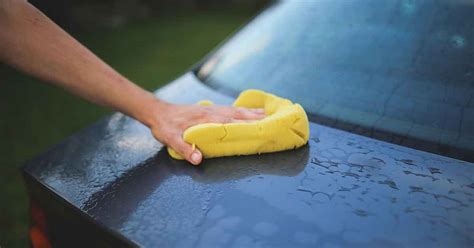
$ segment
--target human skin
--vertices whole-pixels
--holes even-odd
[[[256,109],[236,108],[229,106],[213,106],[181,105],[171,104],[156,98],[153,94],[139,87],[113,69],[53,22],[40,11],[26,1],[22,0],[0,0],[0,61],[10,65],[28,74],[55,85],[96,104],[114,109],[132,117],[147,126],[158,141],[172,148],[193,165],[198,165],[202,160],[202,153],[184,141],[182,135],[187,128],[194,125],[204,123],[225,123],[258,120],[265,116],[263,109]]]

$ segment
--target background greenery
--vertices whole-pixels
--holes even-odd
[[[28,246],[27,235],[28,218],[27,211],[27,197],[19,169],[22,163],[73,133],[93,122],[111,111],[96,106],[68,94],[61,90],[40,82],[0,64],[0,201],[0,247],[24,247]],[[88,24],[76,29],[71,29],[75,37],[128,78],[147,89],[153,90],[177,77],[195,63],[227,36],[255,14],[257,8],[253,5],[245,8],[207,8],[203,9],[189,8],[181,9],[170,14],[147,15],[115,25],[103,25],[98,28],[82,28]]]

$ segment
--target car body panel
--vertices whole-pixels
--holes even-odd
[[[237,92],[250,88],[260,89],[299,102],[308,112],[317,116],[318,122],[337,128],[405,146],[467,161],[474,162],[474,34],[474,1],[455,0],[423,1],[376,0],[332,0],[328,1],[278,1],[243,28],[208,58],[198,71],[199,78],[212,87]]]
[[[474,239],[474,164],[396,145],[317,124],[311,123],[311,137],[308,145],[296,150],[261,155],[208,159],[198,168],[185,162],[171,159],[162,145],[155,140],[146,127],[134,120],[119,113],[115,113],[72,136],[31,161],[23,169],[25,173],[36,180],[103,228],[144,247],[210,247],[219,246],[250,247],[302,247],[320,245],[369,246],[473,246]],[[204,98],[219,104],[230,104],[234,98],[222,94],[199,82],[191,71],[156,92],[159,97],[175,103],[194,103]]]

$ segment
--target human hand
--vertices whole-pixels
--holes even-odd
[[[187,143],[183,139],[183,134],[186,129],[192,126],[203,123],[228,123],[243,122],[259,120],[265,117],[264,109],[251,109],[226,106],[210,105],[212,106],[188,105],[182,105],[166,104],[160,103],[154,110],[153,116],[154,120],[150,126],[153,136],[162,143],[172,148],[184,158],[192,164],[197,165],[202,162],[202,154],[197,148],[193,149],[192,145]]]

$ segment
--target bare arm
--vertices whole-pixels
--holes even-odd
[[[212,122],[227,122],[235,120],[248,120],[261,119],[264,115],[262,110],[239,109],[225,106],[213,106],[205,107],[189,105],[173,105],[155,98],[152,93],[144,90],[121,75],[73,38],[28,2],[21,0],[0,0],[0,61],[7,63],[29,74],[63,88],[90,101],[122,112],[138,120],[150,128],[154,136],[161,142],[172,147],[190,162],[197,165],[202,161],[202,154],[197,150],[193,151],[192,147],[183,141],[182,134],[186,128],[199,123]]]

